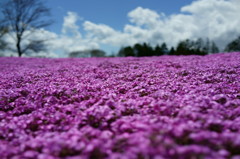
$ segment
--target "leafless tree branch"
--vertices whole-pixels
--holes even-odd
[[[7,26],[10,34],[14,33],[14,37],[16,44],[16,49],[20,57],[24,54],[30,50],[36,52],[38,52],[38,50],[41,50],[40,47],[44,47],[44,40],[32,41],[26,46],[23,46],[23,40],[27,37],[23,35],[28,32],[31,34],[35,30],[48,26],[54,21],[50,20],[47,20],[50,14],[50,9],[44,6],[42,1],[40,0],[9,0],[4,4],[2,6],[2,12],[4,16],[5,26]]]

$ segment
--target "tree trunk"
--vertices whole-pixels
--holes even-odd
[[[18,56],[21,57],[22,56],[22,52],[20,42],[21,41],[19,37],[17,40],[16,48],[17,47]]]

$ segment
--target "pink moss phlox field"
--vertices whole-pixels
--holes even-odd
[[[104,158],[115,159],[190,159],[196,158],[219,159],[230,158],[235,159],[240,158],[240,53],[223,53],[205,56],[168,56],[135,58],[131,57],[123,58],[42,59],[34,58],[0,58],[0,159],[56,159],[60,158],[73,159],[83,158],[100,159]]]

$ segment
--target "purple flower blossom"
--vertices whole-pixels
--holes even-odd
[[[191,158],[217,158],[221,159],[230,158],[239,158],[240,152],[240,53],[232,53],[228,54],[215,54],[202,57],[196,56],[168,56],[135,58],[131,57],[121,58],[52,59],[24,58],[0,58],[0,155],[2,159],[34,158],[43,159],[53,159],[64,158],[68,159],[87,158],[131,159],[148,158],[162,159],[167,158],[176,158],[180,159]]]

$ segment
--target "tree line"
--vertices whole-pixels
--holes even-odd
[[[155,45],[157,46],[153,47],[149,44],[145,43],[139,44],[141,43],[134,44],[136,45],[130,46],[122,47],[119,51],[117,56],[123,57],[130,56],[138,57],[145,56],[151,56],[172,55],[206,55],[214,53],[218,53],[220,51],[214,41],[210,41],[207,37],[206,40],[199,38],[196,40],[192,40],[188,39],[180,41],[177,45],[178,46],[174,47],[168,48],[167,44],[164,42],[160,45]],[[226,46],[224,51],[227,52],[240,51],[240,36],[232,41]]]
[[[210,41],[207,37],[205,40],[201,38],[198,38],[198,39],[194,41],[189,39],[183,40],[178,43],[176,47],[170,47],[170,49],[164,41],[161,45],[155,45],[157,46],[153,47],[149,44],[145,43],[138,43],[132,46],[121,47],[117,54],[113,55],[107,55],[107,53],[102,50],[98,49],[89,50],[81,51],[74,51],[69,53],[69,57],[120,57],[124,57],[131,56],[136,57],[151,56],[172,55],[202,55],[202,56],[215,53],[219,53],[220,51],[214,41]],[[240,35],[238,38],[234,40],[227,44],[224,51],[227,52],[240,51]]]

